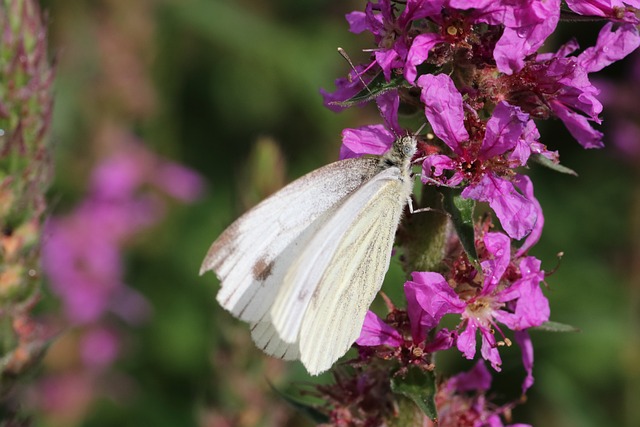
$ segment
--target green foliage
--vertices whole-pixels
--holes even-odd
[[[474,221],[474,210],[476,204],[474,200],[461,198],[460,191],[454,189],[444,188],[441,191],[444,196],[444,208],[449,214],[457,234],[469,259],[473,262],[477,261],[478,257],[475,246],[475,241],[473,225]]]
[[[420,409],[420,410],[432,420],[436,420],[437,416],[435,401],[436,388],[435,381],[435,374],[431,371],[425,371],[417,367],[409,367],[406,373],[399,373],[391,379],[391,388],[394,393],[404,395],[413,401]]]

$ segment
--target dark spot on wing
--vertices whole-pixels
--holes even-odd
[[[273,261],[267,262],[264,258],[260,258],[254,265],[252,269],[252,274],[255,280],[261,281],[265,281],[272,273],[273,265]]]

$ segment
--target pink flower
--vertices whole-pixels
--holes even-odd
[[[467,185],[462,192],[463,197],[489,203],[499,219],[505,231],[514,239],[521,239],[532,231],[541,212],[531,190],[521,194],[522,189],[513,183],[523,180],[511,170],[522,165],[533,151],[541,151],[534,140],[538,135],[532,122],[521,109],[502,102],[496,106],[492,116],[486,124],[486,131],[482,134],[470,136],[465,127],[463,103],[462,97],[449,77],[443,74],[421,76],[417,82],[422,91],[421,99],[425,105],[425,113],[434,132],[453,152],[453,156],[433,155],[426,158],[423,164],[423,182],[428,183],[434,177],[446,185],[455,186],[465,182]],[[443,174],[445,170],[455,171],[451,177],[445,178]]]
[[[531,327],[538,326],[549,320],[549,305],[540,288],[540,284],[544,279],[544,273],[540,268],[540,261],[532,257],[526,257],[512,260],[509,237],[500,233],[485,233],[483,240],[484,250],[481,257],[482,275],[470,271],[466,277],[455,277],[456,289],[452,288],[444,277],[437,273],[412,273],[413,280],[405,284],[405,288],[410,287],[416,296],[416,301],[423,313],[421,319],[427,319],[426,326],[436,325],[445,314],[460,314],[462,320],[460,326],[461,331],[457,339],[457,347],[467,359],[473,359],[476,352],[476,337],[480,333],[482,357],[490,362],[495,370],[500,370],[501,360],[494,331],[502,334],[498,322],[515,331],[523,331]],[[531,348],[526,347],[523,356],[529,380],[533,363]],[[527,346],[527,340],[521,336],[519,341],[522,345]],[[418,318],[418,314],[414,314],[414,318]]]
[[[374,52],[374,62],[382,71],[387,81],[391,79],[391,72],[393,68],[403,68],[406,62],[414,41],[411,30],[412,22],[431,16],[439,15],[445,0],[424,1],[418,0],[408,0],[402,12],[398,14],[391,0],[381,0],[377,3],[369,2],[366,7],[365,12],[354,12],[347,14],[346,18],[350,25],[350,30],[355,33],[369,31],[375,36],[375,40],[378,47]],[[419,39],[420,52],[428,51],[437,41],[432,44]],[[415,65],[423,61],[416,61],[414,49],[414,57],[408,62],[413,65],[407,67],[415,72]],[[411,74],[406,78],[411,82]],[[425,59],[426,59],[426,53],[423,53]],[[373,63],[367,67],[372,67]]]
[[[499,406],[488,400],[486,393],[490,388],[492,380],[491,375],[481,360],[470,371],[461,373],[450,378],[439,387],[436,396],[436,404],[438,415],[438,425],[445,426],[458,426],[462,425],[476,427],[505,427],[502,420],[510,414],[515,404],[510,403]],[[531,427],[529,424],[509,424],[507,427]],[[435,424],[426,423],[430,427]]]
[[[148,316],[150,309],[147,302],[135,291],[124,284],[121,251],[124,244],[137,233],[161,219],[164,205],[160,198],[149,191],[140,191],[145,186],[150,185],[183,200],[189,201],[198,196],[202,188],[201,180],[196,174],[180,166],[160,159],[139,145],[127,145],[122,151],[107,159],[96,167],[90,181],[90,193],[74,211],[63,217],[54,217],[48,222],[43,247],[43,267],[50,280],[52,289],[61,298],[67,318],[74,324],[85,324],[95,322],[107,312],[115,313],[126,320],[135,323]]]

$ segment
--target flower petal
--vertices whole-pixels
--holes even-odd
[[[367,154],[381,155],[389,149],[395,139],[394,135],[382,125],[368,125],[357,129],[344,129],[342,133],[342,145],[340,151],[340,159],[358,157]]]
[[[425,105],[425,113],[430,123],[435,134],[441,139],[455,152],[459,152],[459,143],[468,140],[469,136],[464,124],[464,113],[462,96],[455,86],[451,78],[444,74],[434,75],[428,74],[419,77],[417,81],[417,86],[421,88],[421,94],[420,99]]]
[[[588,48],[578,56],[579,64],[589,73],[596,72],[613,63],[625,57],[636,49],[640,44],[640,38],[636,25],[628,24],[618,27],[615,31],[611,31],[613,23],[609,22],[601,29],[595,46]]]
[[[516,239],[520,239],[530,233],[536,222],[536,210],[533,203],[516,191],[512,183],[497,177],[494,175],[486,174],[479,183],[470,186],[464,189],[461,194],[463,198],[469,198],[480,201],[487,202],[496,214],[502,226],[509,236]]]
[[[534,384],[534,378],[532,374],[534,358],[532,342],[529,335],[526,331],[516,331],[514,336],[515,340],[521,348],[523,365],[527,374],[522,385],[522,393],[525,394],[528,389]]]
[[[437,44],[444,41],[444,40],[440,34],[432,33],[423,33],[415,37],[408,52],[404,72],[405,77],[409,82],[413,83],[417,76],[417,65],[422,64],[428,57],[430,50]]]
[[[515,147],[522,134],[529,119],[529,115],[516,106],[512,106],[503,101],[497,104],[491,117],[486,124],[486,133],[480,151],[479,156],[484,159],[489,159],[502,154],[510,150]]]
[[[388,345],[394,347],[401,346],[404,342],[400,333],[386,323],[374,313],[372,311],[368,311],[359,337],[356,341],[357,344],[363,346],[369,346]]]
[[[544,227],[544,215],[540,204],[535,197],[534,193],[533,184],[530,178],[524,175],[519,174],[514,177],[513,182],[514,184],[533,205],[536,213],[536,222],[531,232],[527,237],[522,245],[515,254],[516,257],[519,257],[526,253],[529,249],[539,241]]]

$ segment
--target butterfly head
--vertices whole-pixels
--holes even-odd
[[[416,152],[417,141],[414,136],[403,136],[395,140],[392,146],[382,157],[380,164],[383,168],[395,166],[403,170],[409,169],[413,157]]]

